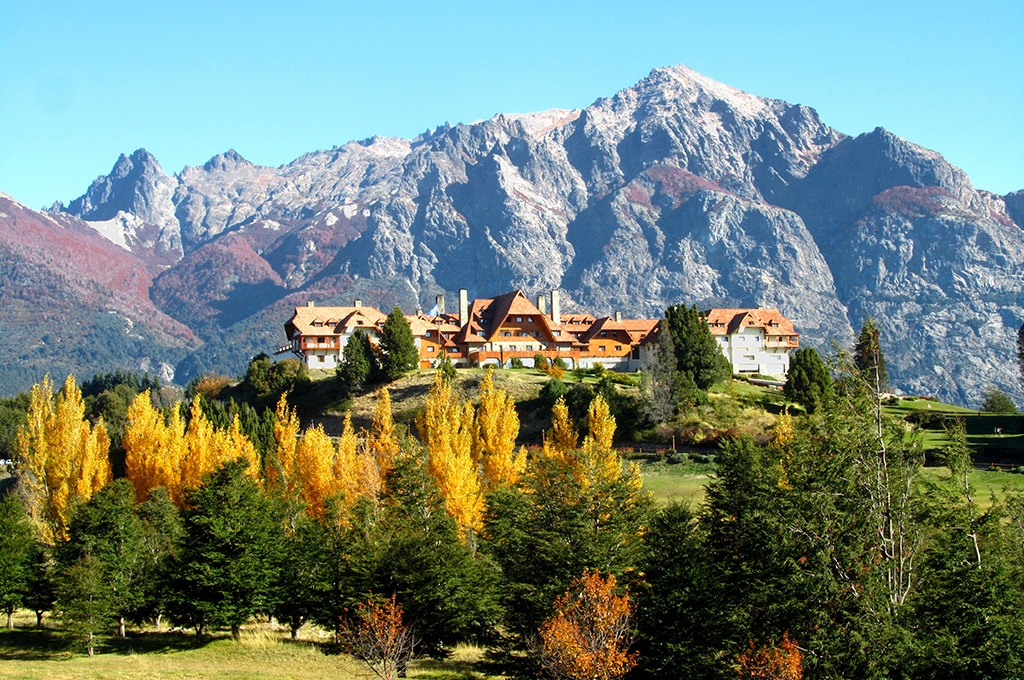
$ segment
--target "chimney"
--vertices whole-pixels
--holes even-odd
[[[355,301],[354,299],[354,307],[359,308],[362,306],[362,302],[360,299],[356,299]]]
[[[459,316],[460,326],[465,326],[469,320],[469,314],[468,293],[467,289],[459,289]]]
[[[550,295],[551,297],[551,318],[553,323],[557,325],[561,325],[560,312],[560,303],[559,292],[556,290],[552,290]]]
[[[544,315],[546,314],[546,300],[545,296],[541,294],[537,296],[537,307],[541,314]]]
[[[620,311],[616,311],[614,317],[616,322],[621,323],[622,321],[622,312]]]
[[[310,300],[308,300],[306,304],[306,306],[311,308],[315,306],[315,305],[314,301]]]
[[[445,296],[442,294],[436,296],[435,301],[439,316],[445,314]]]

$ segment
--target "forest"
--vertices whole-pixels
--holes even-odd
[[[811,350],[794,359],[784,407],[766,438],[732,431],[716,440],[715,471],[702,502],[657,504],[615,444],[622,418],[669,416],[697,407],[712,384],[728,378],[684,336],[671,341],[640,386],[641,406],[619,404],[606,382],[586,395],[550,388],[550,424],[538,446],[521,446],[518,406],[487,371],[470,394],[449,366],[433,372],[433,382],[411,429],[396,422],[387,384],[359,386],[375,395],[370,422],[358,428],[347,415],[339,435],[329,435],[320,424],[303,425],[290,399],[303,379],[300,367],[256,358],[240,382],[205,375],[173,402],[157,381],[118,372],[56,387],[47,379],[0,411],[21,414],[13,439],[15,488],[0,502],[0,601],[10,627],[17,610],[57,623],[67,644],[90,656],[112,641],[170,624],[200,640],[231,636],[272,617],[300,641],[315,629],[330,637],[323,649],[360,660],[381,677],[402,677],[416,658],[446,658],[462,643],[486,649],[488,676],[576,678],[1024,678],[1024,497],[1011,492],[981,505],[969,480],[973,457],[963,422],[948,420],[944,446],[925,455],[920,429],[883,412],[884,364],[876,332],[869,326],[852,354],[824,362]],[[923,474],[926,463],[944,467],[944,474]]]

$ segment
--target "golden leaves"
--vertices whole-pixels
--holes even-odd
[[[17,438],[19,466],[29,514],[41,540],[48,545],[66,539],[69,517],[74,505],[88,500],[112,478],[108,455],[110,441],[102,420],[92,427],[84,416],[85,410],[82,395],[74,376],[69,375],[60,391],[54,397],[52,384],[47,374],[41,384],[34,385],[31,391],[26,424],[19,430]]]

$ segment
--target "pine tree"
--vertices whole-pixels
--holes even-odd
[[[886,365],[880,342],[880,330],[869,315],[864,322],[854,348],[853,359],[854,366],[858,369],[873,389],[878,393],[884,392],[888,387],[888,377]]]
[[[201,633],[212,625],[226,625],[231,627],[233,637],[237,638],[242,624],[258,611],[265,609],[270,602],[270,589],[279,563],[276,551],[281,539],[281,524],[276,520],[269,504],[254,481],[248,475],[245,461],[229,461],[217,470],[200,487],[188,489],[184,519],[185,537],[175,570],[177,578],[177,603],[173,615]]]
[[[419,364],[419,355],[411,329],[400,308],[396,306],[388,316],[381,329],[379,336],[379,344],[381,351],[381,363],[383,372],[388,380],[395,380],[401,377],[406,372],[417,368]]]
[[[108,454],[110,442],[101,419],[94,427],[85,419],[85,408],[81,392],[73,376],[69,375],[59,393],[54,397],[49,376],[32,388],[26,425],[18,432],[18,455],[17,472],[29,514],[41,540],[49,546],[67,538],[67,527],[74,504],[86,501],[112,478]]]
[[[790,366],[784,390],[784,394],[788,400],[802,404],[808,413],[814,413],[824,402],[832,397],[833,392],[831,375],[815,349],[811,347],[799,348],[791,357]]]
[[[342,358],[342,363],[337,372],[337,377],[346,393],[351,395],[360,392],[363,388],[379,370],[376,366],[376,357],[373,351],[368,337],[362,329],[356,329],[350,337],[343,349]]]
[[[125,620],[142,607],[146,600],[146,587],[151,583],[144,525],[136,511],[133,486],[126,480],[118,480],[103,489],[77,511],[71,524],[69,541],[60,548],[61,560],[65,570],[84,563],[89,558],[95,559],[95,567],[101,571],[105,587],[105,598],[111,612],[118,620],[118,637],[125,638]]]
[[[676,370],[689,377],[699,390],[706,391],[717,382],[728,379],[731,373],[731,367],[728,360],[723,354],[696,306],[674,305],[666,310],[665,323],[673,338],[676,356]]]
[[[0,498],[0,609],[7,614],[7,630],[13,630],[13,613],[23,605],[29,589],[29,581],[33,558],[34,536],[31,524],[18,495],[12,493]]]

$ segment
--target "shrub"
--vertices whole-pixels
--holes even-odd
[[[509,363],[510,368],[515,369],[521,369],[525,367],[521,359],[517,357],[513,357]]]

